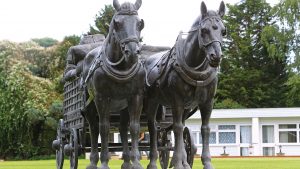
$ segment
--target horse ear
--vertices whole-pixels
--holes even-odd
[[[140,9],[138,8],[140,8],[142,4],[142,0],[136,0],[135,5],[135,9],[138,10]]]
[[[221,17],[223,17],[225,13],[225,5],[223,1],[222,1],[219,8],[218,12]]]
[[[117,0],[113,0],[113,5],[117,12],[118,11],[119,11],[121,7],[119,1]]]
[[[207,9],[206,5],[202,0],[201,7],[201,13],[202,17],[205,17],[207,14]]]

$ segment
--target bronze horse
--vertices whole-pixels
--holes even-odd
[[[183,140],[183,128],[184,122],[187,117],[186,112],[197,107],[200,109],[202,122],[201,130],[203,146],[201,159],[205,169],[212,169],[211,158],[209,147],[209,138],[210,132],[209,121],[213,105],[213,98],[215,94],[217,86],[217,70],[222,57],[222,52],[221,48],[222,42],[222,38],[225,34],[226,30],[221,18],[222,18],[225,12],[225,7],[224,2],[221,2],[218,12],[208,10],[204,2],[201,2],[201,14],[196,20],[187,34],[186,39],[183,39],[180,34],[174,47],[166,53],[159,53],[146,58],[145,66],[147,71],[146,78],[148,86],[145,95],[144,108],[148,117],[148,126],[150,134],[150,144],[151,148],[150,155],[150,162],[147,169],[157,169],[156,162],[158,156],[157,151],[157,129],[155,120],[156,118],[156,110],[159,104],[172,108],[173,120],[173,129],[175,137],[175,147],[173,157],[171,164],[176,169],[190,169],[187,158]]]
[[[102,45],[88,53],[83,62],[83,85],[87,94],[88,101],[93,100],[87,107],[84,115],[88,122],[90,127],[91,141],[91,147],[90,164],[86,169],[97,169],[97,164],[99,160],[98,151],[98,137],[100,128],[101,142],[101,156],[100,154],[101,165],[100,169],[109,169],[108,165],[109,159],[108,140],[108,136],[110,128],[110,112],[116,112],[125,113],[129,112],[130,130],[132,141],[132,149],[130,154],[129,152],[127,139],[122,138],[124,163],[122,165],[122,169],[142,169],[139,160],[138,142],[140,127],[140,118],[143,102],[145,74],[144,68],[138,57],[140,53],[140,33],[144,26],[144,22],[138,16],[138,10],[142,4],[142,0],[137,0],[134,4],[127,2],[120,5],[118,0],[114,0],[113,5],[116,11],[110,24],[109,34]],[[127,134],[127,127],[121,127],[121,135]]]

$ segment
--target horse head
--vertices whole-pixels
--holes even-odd
[[[120,54],[125,58],[125,61],[131,61],[136,62],[140,53],[140,35],[141,31],[144,27],[144,21],[138,17],[138,10],[142,4],[142,0],[136,0],[135,4],[130,3],[126,2],[121,5],[119,4],[118,0],[114,0],[113,5],[116,11],[115,15],[114,15],[110,25],[110,29],[109,33],[110,35],[110,39],[109,41],[114,38],[114,43],[118,45],[119,47]]]
[[[208,11],[206,6],[204,2],[201,3],[201,16],[199,17],[198,40],[199,46],[204,49],[205,53],[210,65],[213,67],[218,67],[220,63],[222,56],[223,56],[221,47],[222,43],[223,36],[227,35],[226,34],[226,29],[221,18],[224,16],[225,12],[225,5],[223,1],[221,3],[218,11]]]

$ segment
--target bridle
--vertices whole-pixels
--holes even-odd
[[[216,16],[211,16],[213,17],[207,17],[199,21],[198,25],[192,28],[190,28],[192,29],[187,32],[190,33],[197,31],[201,31],[201,29],[203,25],[202,25],[206,20],[217,19],[223,23],[224,24],[221,18]],[[202,46],[205,48],[206,48],[213,43],[217,42],[220,43],[221,47],[222,46],[222,42],[219,40],[213,40],[207,43],[204,43],[202,39],[203,38],[197,37],[201,40],[198,41],[200,41]]]
[[[115,66],[119,64],[123,61],[125,57],[125,53],[123,49],[125,48],[125,45],[131,42],[133,42],[139,44],[140,40],[140,38],[134,36],[130,36],[126,38],[121,39],[116,32],[114,28],[113,30],[112,37],[114,37],[114,38],[120,45],[120,47],[122,51],[122,56],[117,62],[113,62],[109,61],[109,60],[106,56],[106,62],[110,65]],[[138,15],[137,11],[120,11],[115,14],[116,15]],[[104,48],[104,52],[105,54],[105,50]]]
[[[214,80],[217,74],[217,68],[216,68],[209,66],[204,70],[202,71],[198,71],[198,68],[202,67],[207,64],[206,60],[210,60],[206,54],[206,56],[200,65],[194,68],[189,67],[185,62],[182,57],[178,56],[183,56],[185,52],[181,50],[179,40],[177,40],[177,43],[175,47],[177,49],[175,61],[173,64],[173,66],[176,71],[185,82],[189,84],[198,88],[199,87],[205,86],[207,85]],[[201,31],[202,26],[205,21],[211,19],[216,18],[222,21],[219,17],[214,16],[212,17],[207,17],[199,21],[198,25],[192,28],[191,29],[187,34],[192,33],[196,31]],[[223,43],[219,40],[213,40],[207,43],[203,43],[203,41],[199,34],[198,35],[198,40],[201,45],[200,47],[202,47],[206,48],[210,45],[215,42],[220,43],[221,46],[222,44]],[[181,33],[178,38],[179,39],[182,33]]]

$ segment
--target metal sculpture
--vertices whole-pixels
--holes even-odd
[[[144,22],[138,16],[138,9],[140,8],[142,1],[138,0],[134,4],[127,2],[120,5],[118,0],[114,0],[113,5],[116,11],[110,24],[109,33],[102,46],[91,51],[85,58],[83,62],[83,85],[86,90],[87,106],[87,111],[91,107],[95,106],[97,110],[92,112],[86,111],[84,115],[89,123],[90,127],[91,141],[91,149],[90,164],[86,169],[97,169],[97,164],[99,160],[98,153],[98,148],[97,144],[100,124],[101,146],[101,152],[100,156],[101,164],[101,169],[109,169],[108,163],[109,161],[108,138],[110,127],[110,112],[129,112],[130,129],[131,139],[131,153],[129,152],[128,141],[121,137],[123,148],[123,156],[124,162],[121,167],[123,169],[142,169],[139,160],[138,140],[140,129],[140,117],[143,101],[144,81],[145,73],[144,68],[138,56],[140,53],[140,33],[144,26]],[[127,134],[127,125],[119,132]]]
[[[173,118],[173,127],[175,138],[175,147],[173,157],[170,164],[176,169],[189,169],[191,168],[187,161],[187,151],[193,151],[191,146],[184,147],[184,141],[190,139],[188,130],[183,130],[184,124],[184,120],[190,115],[189,111],[197,107],[200,109],[202,122],[201,130],[203,146],[201,159],[205,169],[212,169],[211,158],[209,147],[209,138],[210,132],[209,121],[213,105],[213,98],[215,94],[217,86],[217,70],[223,54],[221,49],[222,43],[222,37],[227,32],[221,18],[222,18],[225,12],[225,5],[222,1],[218,11],[208,11],[204,2],[201,3],[201,14],[196,20],[187,35],[186,39],[182,39],[182,34],[179,35],[175,45],[170,51],[156,54],[146,58],[145,66],[147,71],[146,73],[147,89],[145,94],[146,98],[144,102],[144,107],[148,117],[148,121],[150,136],[151,147],[150,156],[150,162],[146,169],[157,169],[156,162],[158,157],[157,150],[157,141],[156,110],[159,104],[172,108]]]

